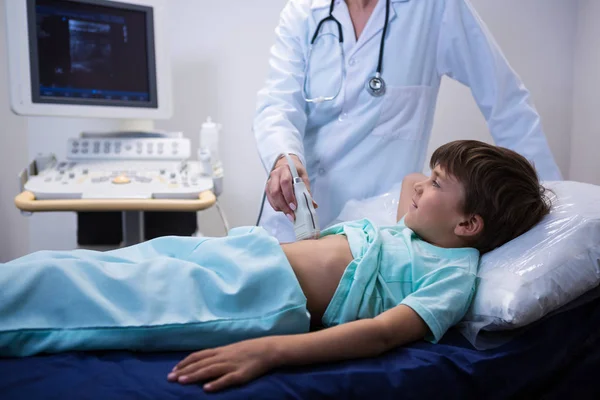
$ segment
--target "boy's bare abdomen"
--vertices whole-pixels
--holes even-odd
[[[294,271],[307,300],[307,306],[311,316],[312,324],[320,324],[323,315],[333,296],[346,267],[353,259],[351,251],[346,237],[342,235],[331,235],[315,240],[307,240],[286,244],[282,244],[282,248],[288,259]]]

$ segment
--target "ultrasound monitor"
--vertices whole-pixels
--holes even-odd
[[[104,0],[6,0],[11,104],[14,111],[22,115],[46,115],[143,119],[169,118],[171,114],[171,83],[169,53],[165,36],[165,0],[129,0],[125,2]]]

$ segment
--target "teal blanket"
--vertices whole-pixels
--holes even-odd
[[[273,334],[287,334],[308,332],[310,319],[306,307],[306,299],[286,257],[275,239],[256,226],[232,229],[226,238],[162,237],[138,245],[107,252],[99,252],[87,250],[37,252],[4,264],[0,264],[0,356],[26,356],[44,352],[58,352],[75,350],[122,349],[139,351],[193,350],[218,346],[250,338]]]

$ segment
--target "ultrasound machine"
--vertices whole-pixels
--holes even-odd
[[[52,154],[38,156],[19,176],[21,192],[15,199],[16,206],[24,213],[48,211],[70,211],[78,213],[78,244],[131,244],[166,234],[193,234],[197,229],[196,212],[215,205],[227,230],[227,221],[217,199],[222,189],[222,168],[214,163],[219,155],[197,151],[210,156],[193,162],[190,140],[178,132],[159,132],[154,129],[154,120],[169,118],[172,113],[171,77],[165,10],[167,2],[160,0],[129,0],[125,2],[102,0],[10,0],[6,3],[11,105],[16,114],[28,116],[34,115],[120,119],[123,129],[116,132],[83,132],[66,143],[66,159],[58,159]]]

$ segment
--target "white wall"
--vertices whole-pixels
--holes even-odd
[[[579,0],[578,30],[575,57],[573,120],[571,140],[570,179],[600,185],[600,91],[600,27],[597,23],[600,19],[600,2],[596,0]]]
[[[17,257],[26,253],[28,244],[28,224],[26,218],[22,216],[15,206],[13,200],[18,191],[17,173],[25,166],[28,160],[26,126],[26,120],[15,116],[10,109],[8,85],[8,68],[5,62],[6,48],[6,33],[3,25],[5,20],[4,0],[0,0],[0,144],[0,263]]]
[[[197,145],[197,134],[204,119],[208,116],[223,124],[221,150],[226,176],[222,203],[232,226],[254,224],[266,176],[260,163],[251,129],[256,94],[266,77],[269,48],[274,41],[274,29],[286,0],[232,0],[225,2],[190,0],[172,0],[169,8],[174,87],[174,118],[155,124],[160,129],[183,131]],[[569,0],[472,0],[473,4],[489,27],[513,66],[532,93],[533,100],[539,112],[552,149],[563,174],[568,175],[570,159],[572,108],[573,51],[577,3]],[[5,80],[0,83],[0,118],[15,126],[2,132],[0,167],[0,223],[9,220],[12,225],[23,219],[12,206],[14,174],[5,170],[7,166],[16,171],[36,152],[51,150],[63,155],[66,138],[78,134],[81,129],[109,129],[115,121],[76,120],[60,118],[17,118],[8,112]],[[484,120],[466,88],[448,79],[443,85],[439,100],[430,151],[443,142],[457,138],[474,138],[491,141]],[[75,248],[75,216],[66,214],[34,215],[29,221],[30,229],[11,230],[10,239],[2,229],[0,247],[13,256],[24,251],[24,242],[30,251],[45,248]],[[200,212],[201,231],[208,235],[223,235],[215,209]],[[9,130],[19,140],[8,146],[4,145]],[[5,59],[5,51],[1,47],[0,58]],[[589,46],[595,45],[590,33]],[[29,148],[25,140],[26,134],[29,139]]]

